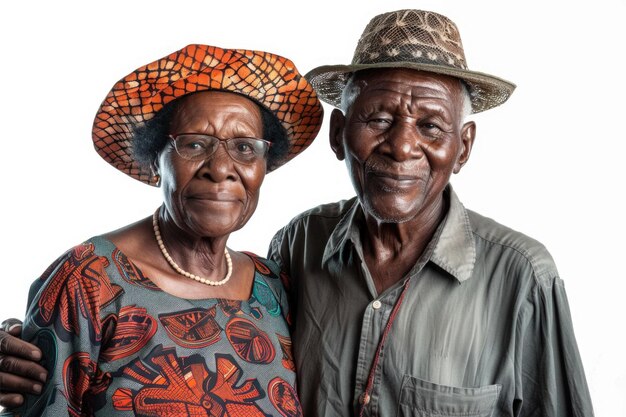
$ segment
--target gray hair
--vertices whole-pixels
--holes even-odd
[[[340,108],[345,115],[350,107],[351,107],[361,91],[362,87],[367,86],[366,81],[361,80],[359,83],[355,82],[355,73],[350,74],[342,93],[341,98]],[[462,91],[463,99],[462,116],[460,121],[464,121],[472,112],[472,107],[470,91],[469,87],[464,81],[459,79]]]

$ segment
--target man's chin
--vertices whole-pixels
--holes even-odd
[[[416,217],[418,210],[413,204],[411,208],[401,209],[402,205],[395,204],[393,205],[388,205],[374,204],[366,200],[363,205],[366,215],[374,218],[378,223],[389,223],[396,224],[408,222]]]

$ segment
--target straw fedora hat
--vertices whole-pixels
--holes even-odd
[[[433,12],[418,10],[399,10],[375,16],[366,27],[357,45],[351,65],[328,65],[317,67],[305,75],[322,100],[336,107],[340,106],[342,92],[351,74],[360,70],[380,68],[407,68],[451,76],[463,80],[469,89],[473,114],[501,105],[509,98],[515,88],[513,83],[497,77],[468,69],[459,32],[454,22],[442,15]]]
[[[323,115],[323,109],[314,90],[289,59],[268,52],[238,49],[225,49],[208,45],[192,44],[137,69],[116,83],[103,101],[93,122],[92,137],[95,149],[102,158],[119,170],[136,179],[151,185],[156,185],[151,169],[136,162],[132,151],[134,127],[150,119],[169,102],[195,92],[213,90],[232,92],[245,96],[265,107],[276,116],[286,131],[289,141],[287,155],[268,167],[268,171],[274,170],[294,157],[307,148],[316,136],[321,126]]]

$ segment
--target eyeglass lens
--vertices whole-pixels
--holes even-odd
[[[179,134],[172,137],[177,153],[182,157],[189,160],[199,160],[207,158],[215,153],[220,143],[224,144],[227,151],[234,160],[245,163],[251,163],[264,158],[269,147],[269,142],[256,138],[233,138],[222,140],[212,136],[197,134]]]

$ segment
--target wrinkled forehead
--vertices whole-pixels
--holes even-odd
[[[259,104],[252,100],[242,95],[226,91],[216,90],[210,90],[208,91],[202,91],[187,95],[176,100],[177,111],[181,111],[187,113],[191,113],[206,114],[207,111],[215,111],[219,112],[220,109],[225,108],[233,109],[240,108],[242,113],[251,113],[255,115],[260,115]]]
[[[381,68],[362,71],[354,72],[352,83],[360,89],[360,95],[382,94],[386,93],[391,94],[396,94],[429,97],[450,101],[452,103],[458,103],[461,101],[463,88],[462,83],[458,78],[444,75],[404,68]]]
[[[258,104],[252,100],[245,97],[239,94],[229,92],[212,90],[213,91],[204,91],[191,94],[177,100],[176,108],[172,116],[171,124],[175,126],[181,124],[210,122],[214,120],[218,121],[250,124],[260,127],[262,126],[261,112]]]

